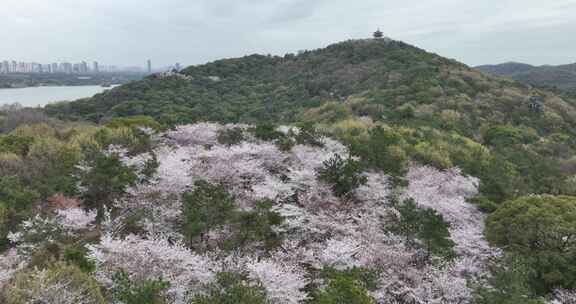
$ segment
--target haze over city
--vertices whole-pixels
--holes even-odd
[[[146,67],[146,60],[151,58],[155,66],[168,66],[178,62],[185,64],[197,64],[225,57],[235,57],[253,53],[268,53],[280,55],[305,49],[315,49],[340,40],[368,37],[378,26],[388,36],[472,65],[510,61],[518,61],[534,64],[559,64],[576,61],[576,39],[568,39],[576,34],[576,0],[560,0],[545,2],[533,0],[484,1],[434,0],[429,1],[365,0],[352,2],[341,0],[268,0],[233,1],[227,0],[204,0],[196,1],[174,0],[125,1],[107,0],[56,0],[50,1],[28,0],[4,0],[0,31],[3,41],[0,45],[0,54],[7,59],[31,62],[80,62],[84,60],[105,62],[112,65]]]

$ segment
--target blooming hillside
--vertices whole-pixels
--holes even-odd
[[[478,193],[478,179],[464,175],[456,168],[444,171],[416,165],[411,166],[404,182],[393,182],[386,172],[364,169],[355,158],[350,157],[346,147],[333,139],[317,134],[306,137],[300,129],[285,127],[269,131],[277,137],[271,140],[248,125],[199,124],[181,126],[162,134],[154,135],[154,149],[143,153],[133,153],[120,146],[110,146],[105,153],[119,159],[136,173],[137,180],[101,212],[85,211],[72,199],[54,212],[28,219],[8,236],[15,247],[0,257],[0,283],[7,286],[9,303],[28,303],[17,300],[47,303],[222,303],[230,296],[240,303],[446,303],[472,303],[474,284],[484,284],[490,260],[499,256],[499,251],[490,247],[483,237],[485,215],[466,201]],[[76,259],[93,268],[87,271],[95,280],[90,282],[104,287],[104,295],[95,296],[88,285],[74,282],[74,278],[52,270],[18,271],[35,262],[34,250],[64,239],[83,240],[85,256]],[[144,290],[146,299],[154,302],[138,302],[133,298]],[[86,174],[95,171],[95,167],[86,164],[78,169]],[[152,160],[155,164],[154,173],[144,174]],[[63,290],[68,292],[66,299],[58,294]],[[567,291],[558,291],[559,296],[569,296]],[[90,190],[80,184],[79,189],[85,192]]]

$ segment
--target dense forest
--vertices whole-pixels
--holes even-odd
[[[83,100],[50,105],[41,110],[6,106],[1,110],[0,159],[0,299],[7,303],[288,303],[446,303],[509,304],[532,303],[573,303],[576,287],[576,99],[568,93],[561,94],[485,75],[464,65],[398,41],[373,39],[341,42],[321,49],[278,57],[255,55],[189,67],[181,71],[153,75]]]

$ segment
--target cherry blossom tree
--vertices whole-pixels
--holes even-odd
[[[478,178],[463,176],[458,168],[442,171],[429,167],[411,167],[407,175],[409,184],[404,197],[413,198],[419,206],[433,209],[440,213],[450,225],[450,232],[458,253],[467,256],[472,256],[484,259],[489,259],[499,252],[489,246],[483,235],[485,215],[475,206],[467,202],[467,199],[472,197],[478,193]]]
[[[261,283],[266,290],[269,298],[273,303],[284,304],[296,304],[300,303],[308,298],[307,294],[303,290],[307,283],[304,270],[294,264],[271,260],[267,260],[255,261],[253,260],[248,262],[246,266],[250,278]]]
[[[3,253],[0,257],[0,289],[8,282],[17,271],[21,269],[26,265],[25,256],[20,255],[16,249],[12,248]]]
[[[61,209],[56,211],[58,219],[60,223],[65,229],[74,230],[79,230],[88,228],[95,221],[96,217],[96,210],[84,211],[83,209],[75,207],[77,208]]]
[[[555,304],[576,304],[576,290],[574,290],[556,289],[553,294],[554,298],[550,303]]]
[[[215,280],[215,275],[219,270],[219,266],[210,257],[193,253],[183,244],[179,242],[172,242],[163,236],[159,235],[144,238],[132,235],[122,239],[116,239],[105,235],[99,244],[88,246],[91,257],[97,262],[97,279],[106,286],[112,287],[112,277],[117,271],[122,270],[126,272],[132,280],[152,280],[162,278],[170,283],[170,287],[167,292],[175,303],[186,303],[187,298],[202,291],[205,285]]]

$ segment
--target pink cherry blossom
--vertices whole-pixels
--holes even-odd
[[[125,270],[132,278],[137,280],[162,278],[171,283],[168,293],[175,303],[185,303],[188,296],[202,292],[205,284],[212,282],[215,278],[215,273],[219,271],[219,267],[210,257],[193,253],[186,246],[179,242],[173,242],[162,236],[150,236],[143,238],[131,235],[123,239],[116,239],[109,236],[104,236],[98,245],[89,245],[90,255],[97,263],[97,277],[99,281],[107,286],[111,286],[112,282],[111,278],[116,271]]]
[[[266,290],[268,298],[275,304],[296,304],[300,303],[308,298],[307,294],[303,290],[307,283],[303,269],[296,265],[288,263],[271,260],[265,260],[255,261],[253,260],[248,262],[246,266],[251,279],[261,283]]]
[[[60,221],[60,223],[65,229],[76,230],[84,229],[89,227],[94,221],[96,217],[96,210],[85,211],[80,208],[70,208],[68,209],[62,209],[56,210],[57,215]]]

